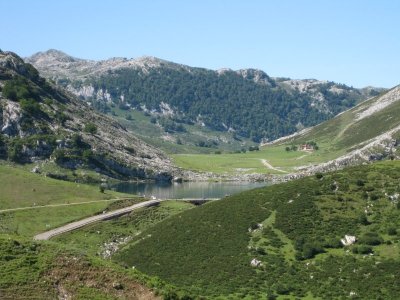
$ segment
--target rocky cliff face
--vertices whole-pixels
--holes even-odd
[[[5,144],[8,159],[20,162],[27,162],[49,160],[57,161],[61,166],[73,168],[83,166],[109,176],[124,179],[144,178],[169,180],[176,171],[168,157],[162,152],[139,139],[116,121],[97,112],[71,94],[55,86],[41,78],[33,67],[11,52],[0,52],[0,115],[1,143]],[[51,52],[56,63],[71,64],[82,64],[81,60],[68,57],[60,57],[57,52]]]

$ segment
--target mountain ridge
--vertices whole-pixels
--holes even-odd
[[[238,135],[258,142],[264,139],[271,140],[294,132],[302,128],[317,124],[356,104],[378,93],[382,89],[357,89],[327,81],[280,79],[273,78],[263,71],[256,69],[243,69],[235,71],[230,69],[210,70],[203,68],[196,68],[151,57],[145,57],[136,59],[116,58],[98,61],[66,59],[64,53],[59,61],[52,50],[25,59],[32,64],[46,77],[52,79],[86,101],[103,106],[115,104],[153,113],[161,112],[165,103],[175,112],[174,118],[169,117],[174,123],[197,123],[218,131],[234,130]]]
[[[0,66],[1,112],[0,116],[1,140],[0,146],[3,158],[24,163],[34,163],[41,165],[52,162],[71,171],[82,166],[103,175],[120,179],[134,178],[163,179],[170,180],[173,172],[178,171],[163,152],[143,142],[112,118],[98,113],[85,103],[42,78],[33,66],[26,63],[13,52],[0,52]]]
[[[339,169],[349,165],[354,165],[376,160],[381,160],[387,158],[393,159],[399,157],[398,153],[400,137],[400,119],[398,115],[400,108],[400,84],[378,96],[365,101],[348,110],[341,113],[332,119],[289,136],[278,139],[267,145],[273,146],[305,143],[312,140],[320,144],[325,144],[325,151],[329,151],[341,153],[337,158],[317,165],[307,165],[296,168],[307,174],[329,170]]]

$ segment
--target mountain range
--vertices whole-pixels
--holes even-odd
[[[57,50],[50,50],[32,55],[24,60],[35,66],[43,76],[53,80],[82,99],[87,101],[104,112],[113,104],[123,108],[141,111],[154,117],[154,122],[169,132],[179,132],[184,124],[194,124],[217,131],[233,132],[235,136],[249,138],[256,142],[263,140],[272,140],[324,121],[368,98],[379,94],[383,89],[370,87],[359,89],[328,81],[321,81],[313,79],[297,80],[286,78],[274,78],[257,69],[244,69],[236,71],[229,69],[211,70],[192,67],[167,61],[153,57],[142,57],[135,59],[119,58],[97,61],[75,58]]]

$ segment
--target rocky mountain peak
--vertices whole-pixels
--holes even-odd
[[[243,78],[254,81],[256,83],[258,83],[267,85],[274,86],[274,82],[271,79],[264,71],[257,69],[250,68],[248,69],[241,69],[237,71],[235,71],[243,77]]]
[[[70,63],[80,61],[83,59],[79,59],[71,56],[59,50],[54,49],[50,49],[48,50],[43,52],[39,52],[26,59],[27,62],[35,63],[48,62],[52,62],[50,61],[57,62],[61,62]]]
[[[0,51],[0,67],[11,69],[18,72],[18,73],[23,72],[24,62],[19,56],[12,52],[4,51]]]

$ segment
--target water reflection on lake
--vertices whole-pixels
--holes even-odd
[[[112,189],[121,192],[140,195],[148,197],[153,196],[160,199],[200,198],[198,199],[206,198],[219,198],[246,190],[247,190],[268,185],[268,183],[240,182],[195,182],[173,183],[166,183],[152,182],[150,183],[120,183],[112,186]]]

